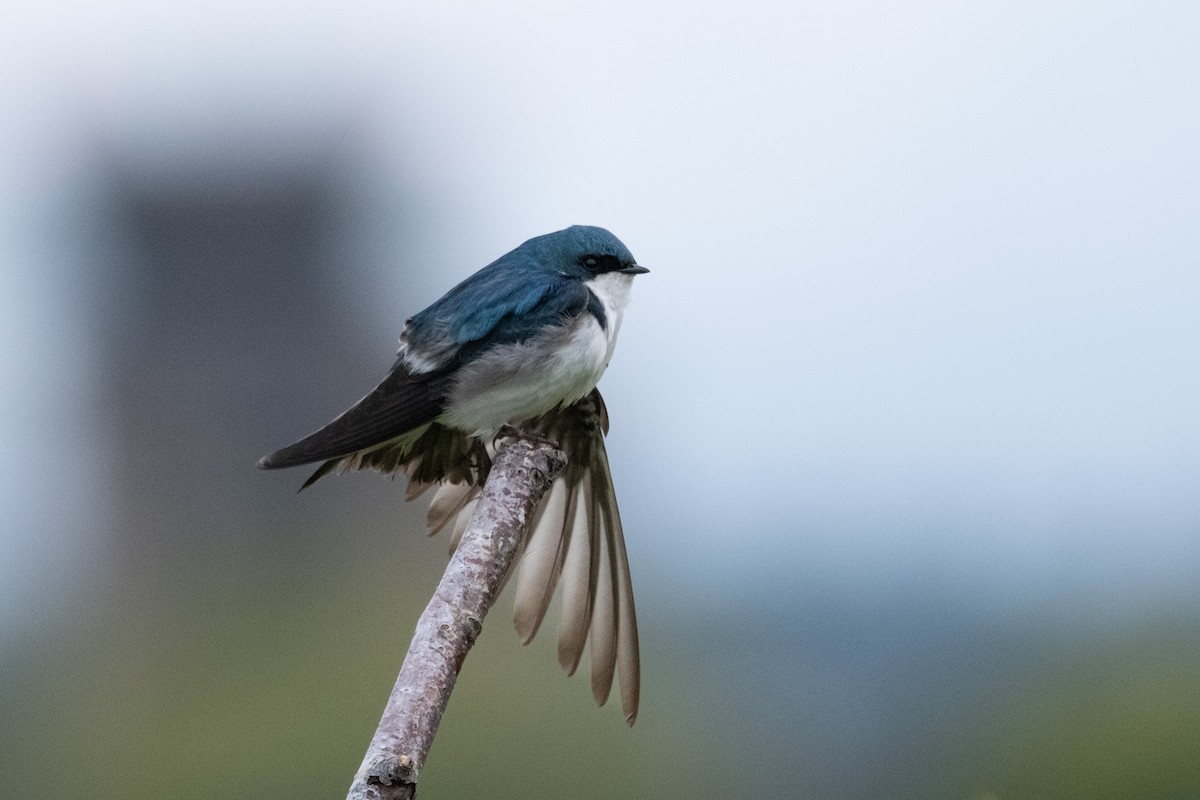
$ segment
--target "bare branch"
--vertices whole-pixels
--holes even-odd
[[[396,800],[415,796],[416,783],[463,662],[482,629],[483,619],[502,587],[528,523],[546,491],[566,464],[565,455],[547,442],[520,438],[500,447],[476,509],[434,595],[417,624],[416,631],[381,720],[347,796],[347,800]]]

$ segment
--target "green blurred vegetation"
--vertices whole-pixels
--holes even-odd
[[[444,543],[410,542],[425,557],[384,571],[371,553],[326,553],[303,569],[276,570],[268,557],[255,565],[149,582],[130,581],[95,603],[69,629],[33,632],[4,651],[0,738],[0,798],[33,797],[49,780],[58,798],[343,797],[370,738],[407,647],[412,628],[438,578]],[[585,674],[568,679],[558,670],[551,635],[523,649],[508,623],[511,607],[502,599],[465,667],[423,778],[423,796],[451,796],[485,789],[491,797],[559,796],[566,789],[579,798],[627,795],[655,782],[655,765],[671,761],[668,731],[687,724],[660,716],[669,708],[661,695],[647,704],[654,717],[629,730],[616,707],[595,708]]]
[[[1200,798],[1200,628],[1195,619],[1167,618],[1136,624],[1125,630],[1093,632],[1083,636],[1060,634],[1040,642],[1038,647],[992,696],[980,698],[981,715],[969,729],[964,719],[964,739],[952,751],[961,797],[1032,798]]]
[[[887,796],[906,798],[1184,798],[1200,796],[1200,627],[1192,617],[1086,626],[988,624],[970,659],[940,658],[932,675],[902,660],[874,665],[895,686],[850,686],[850,691],[895,701],[865,703],[890,731],[883,737],[840,746],[793,685],[819,699],[826,689],[802,656],[806,647],[824,647],[810,632],[775,629],[763,646],[723,644],[746,620],[706,612],[665,631],[651,622],[643,631],[647,670],[642,718],[628,730],[615,708],[594,709],[584,674],[568,679],[556,668],[551,635],[523,649],[510,630],[510,598],[503,597],[464,670],[422,780],[423,797],[553,798],[739,796],[765,797],[838,796],[836,775],[858,776],[841,797],[866,784]],[[343,796],[377,721],[417,617],[437,579],[443,544],[370,540],[353,547],[325,545],[296,555],[283,570],[268,548],[237,553],[184,574],[127,576],[94,595],[70,625],[29,632],[4,650],[0,738],[0,798],[26,798],[46,793],[61,798],[282,798]],[[875,635],[850,614],[840,623],[836,603],[825,609],[843,644]],[[735,660],[748,655],[779,683],[757,682]],[[408,550],[421,556],[387,570],[378,565]],[[916,677],[933,689],[906,697]]]

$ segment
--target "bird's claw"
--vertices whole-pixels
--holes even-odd
[[[527,430],[521,430],[511,425],[503,425],[497,432],[493,440],[493,447],[497,448],[500,443],[504,440],[508,440],[523,439],[538,444],[544,444],[557,449],[561,449],[558,442],[531,431]]]

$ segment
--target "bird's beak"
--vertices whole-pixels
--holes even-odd
[[[620,269],[619,272],[623,274],[634,275],[648,273],[650,270],[646,267],[634,264]]]

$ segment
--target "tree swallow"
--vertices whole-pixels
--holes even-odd
[[[615,673],[619,677],[622,708],[629,725],[636,719],[639,697],[639,649],[629,567],[604,441],[608,428],[607,410],[596,386],[612,356],[634,276],[648,271],[611,232],[595,226],[574,226],[529,240],[463,281],[432,305],[406,321],[396,362],[385,379],[361,400],[315,433],[259,460],[258,467],[273,469],[323,461],[302,489],[333,470],[370,469],[407,475],[409,501],[437,485],[427,518],[430,534],[450,528],[454,548],[469,519],[491,465],[496,437],[510,427],[551,440],[566,452],[569,464],[548,493],[531,524],[517,567],[514,623],[526,644],[535,636],[557,587],[562,585],[558,653],[560,664],[571,674],[578,667],[586,644],[590,644],[593,695],[600,705],[608,699]]]

